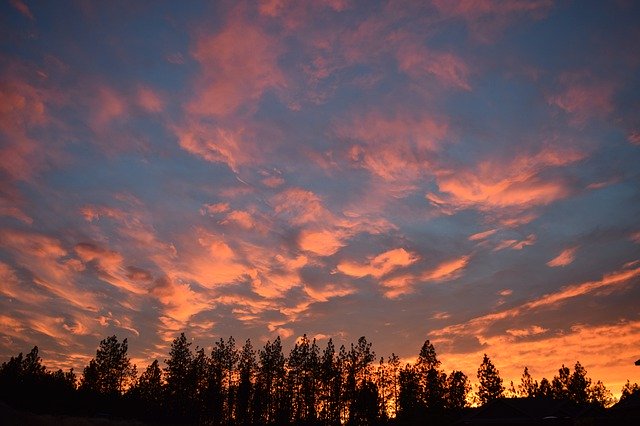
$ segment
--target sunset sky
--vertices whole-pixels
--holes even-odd
[[[155,358],[165,360],[171,340],[183,331],[198,345],[207,347],[220,337],[251,338],[256,348],[280,334],[287,350],[304,332],[324,346],[331,335],[339,347],[365,334],[379,357],[395,353],[409,361],[429,337],[448,371],[462,369],[473,379],[486,352],[506,379],[518,382],[525,364],[537,380],[579,360],[593,379],[601,379],[617,395],[626,379],[640,382],[640,299],[640,3],[635,1],[467,0],[400,1],[294,0],[195,2],[110,2],[2,0],[0,14],[0,362],[37,344],[46,366],[82,369],[102,338],[112,334],[129,339],[129,353],[140,371]]]

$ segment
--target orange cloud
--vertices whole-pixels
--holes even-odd
[[[469,241],[474,241],[483,240],[497,232],[497,229],[492,229],[490,230],[489,230],[474,234],[468,237]]]
[[[521,240],[517,240],[513,239],[505,240],[500,241],[497,246],[492,251],[497,251],[509,248],[515,250],[521,250],[525,247],[535,244],[537,238],[535,234],[529,234],[525,239]]]
[[[80,243],[75,246],[75,251],[84,263],[94,262],[98,271],[98,275],[100,279],[114,286],[132,293],[140,295],[145,295],[148,291],[143,282],[129,280],[128,273],[123,266],[123,258],[121,254],[115,251],[109,250],[90,243]]]
[[[605,289],[609,291],[614,291],[624,287],[624,285],[634,278],[640,276],[640,268],[622,269],[609,274],[605,274],[601,280],[596,281],[592,281],[566,286],[554,293],[546,294],[538,298],[506,310],[499,311],[474,318],[464,323],[448,326],[444,328],[433,332],[434,335],[444,337],[448,334],[453,335],[460,335],[483,336],[490,325],[497,321],[518,316],[526,312],[545,307],[554,306],[571,299]]]
[[[346,244],[342,242],[341,237],[337,232],[325,230],[317,231],[309,230],[305,230],[300,233],[299,242],[300,248],[303,250],[312,252],[320,256],[329,256],[335,253]]]
[[[434,268],[426,270],[418,274],[409,273],[391,276],[381,281],[385,297],[392,298],[392,299],[403,295],[412,293],[416,285],[422,282],[429,282],[448,281],[453,280],[461,276],[464,269],[469,262],[470,256],[463,256],[459,258],[446,261],[441,263]]]
[[[363,167],[384,180],[395,181],[413,181],[421,176],[427,170],[433,155],[448,132],[448,125],[444,122],[431,117],[412,113],[398,113],[394,116],[389,116],[376,112],[372,112],[361,116],[355,116],[347,121],[336,125],[336,132],[340,138],[355,141],[348,152],[347,157],[351,165]]]
[[[574,261],[576,252],[578,247],[571,247],[573,248],[568,248],[564,250],[556,257],[548,262],[546,263],[550,267],[555,267],[564,266],[568,265]]]
[[[178,283],[166,277],[160,277],[155,283],[150,292],[165,306],[165,314],[177,321],[184,323],[192,316],[208,308],[212,307],[212,303],[208,302],[200,295],[194,292],[187,283]]]
[[[279,193],[271,198],[272,205],[277,218],[281,218],[293,225],[300,225],[318,222],[328,219],[333,223],[333,215],[323,206],[321,198],[313,192],[300,188],[289,188]]]
[[[546,205],[567,196],[570,191],[567,183],[561,180],[549,180],[541,177],[541,172],[573,163],[584,158],[584,154],[571,150],[555,150],[546,148],[534,155],[521,155],[508,162],[496,159],[484,161],[471,169],[455,169],[438,172],[437,181],[440,194],[427,193],[427,199],[435,206],[443,209],[445,213],[467,208],[473,208],[506,216],[506,220],[517,218],[526,210],[536,206]]]
[[[511,334],[486,339],[482,348],[478,351],[459,353],[446,351],[438,352],[443,362],[443,369],[461,369],[473,379],[484,353],[489,354],[505,383],[512,381],[518,386],[525,365],[529,368],[530,373],[538,382],[544,377],[551,380],[562,364],[572,367],[575,361],[579,361],[587,369],[589,377],[596,380],[602,379],[614,395],[618,395],[626,380],[635,377],[637,368],[633,363],[637,356],[637,337],[640,333],[640,321],[623,322],[593,326],[576,325],[568,332],[556,335],[546,336],[543,327],[534,326],[525,330],[512,330],[517,336]],[[532,335],[536,335],[535,339],[520,339]],[[438,338],[431,341],[438,347]]]
[[[446,281],[458,278],[470,260],[470,256],[462,256],[462,257],[441,263],[434,269],[423,272],[419,279],[426,281]]]
[[[379,278],[398,268],[409,266],[418,260],[419,258],[416,254],[409,252],[403,248],[396,248],[380,254],[369,261],[363,264],[348,261],[344,261],[338,264],[337,269],[344,274],[356,277],[362,277],[368,275]],[[388,280],[384,283],[390,283]]]

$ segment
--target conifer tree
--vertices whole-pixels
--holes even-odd
[[[482,363],[478,370],[477,374],[479,382],[479,386],[477,395],[481,405],[483,405],[491,401],[502,397],[504,392],[504,388],[502,384],[502,379],[499,374],[499,372],[485,353],[484,355]]]
[[[523,397],[534,397],[538,395],[538,382],[533,380],[529,372],[528,367],[525,366],[521,380],[521,384],[517,386],[519,387],[517,392],[518,396]]]
[[[468,377],[461,371],[454,371],[447,377],[446,396],[446,408],[454,410],[458,410],[464,408],[467,404],[467,397],[471,389],[471,385],[469,384]]]
[[[189,408],[189,400],[194,391],[193,384],[190,380],[190,372],[193,359],[193,355],[190,348],[191,342],[189,342],[183,332],[180,336],[173,340],[169,353],[169,357],[165,362],[167,366],[165,369],[166,391],[168,404],[172,406],[174,414],[181,416],[186,416]]]
[[[250,414],[251,402],[254,390],[254,378],[256,367],[255,351],[253,349],[250,339],[247,339],[239,354],[238,370],[239,376],[238,392],[237,396],[236,413],[236,420],[239,425],[251,425],[252,419]]]
[[[101,341],[97,350],[95,358],[91,360],[88,366],[84,368],[82,383],[83,388],[104,395],[111,395],[122,394],[127,388],[133,384],[136,377],[136,369],[127,355],[128,346],[126,337],[120,344],[115,334]]]

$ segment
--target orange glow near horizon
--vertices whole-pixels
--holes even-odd
[[[426,338],[433,342],[446,370],[461,369],[474,380],[484,352],[492,358],[506,382],[518,382],[525,365],[538,380],[579,361],[616,395],[626,379],[639,383],[640,370],[632,364],[640,355],[640,119],[640,54],[631,41],[639,39],[640,3],[596,2],[430,0],[425,2],[340,0],[307,1],[161,2],[153,9],[142,4],[117,10],[108,2],[72,3],[62,15],[54,3],[13,0],[0,5],[5,43],[0,46],[0,363],[38,344],[46,366],[82,369],[103,337],[115,334],[128,339],[139,372],[155,358],[165,359],[171,341],[183,331],[197,345],[208,347],[220,337],[250,338],[257,347],[279,335],[287,351],[301,335],[317,336],[321,348],[331,336],[339,348],[366,336],[379,356],[414,359]]]

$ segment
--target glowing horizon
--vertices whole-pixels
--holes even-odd
[[[525,365],[535,379],[552,378],[560,366],[579,362],[617,396],[626,379],[640,383],[640,370],[633,364],[640,356],[640,94],[639,5],[629,1],[564,3],[547,0],[318,1],[160,2],[149,4],[58,3],[12,0],[2,4],[0,72],[0,360],[39,345],[46,366],[81,369],[95,353],[98,342],[109,334],[129,339],[129,353],[140,369],[167,356],[169,343],[182,332],[205,348],[220,337],[251,338],[256,347],[280,334],[287,350],[302,333],[318,338],[321,349],[329,336],[339,346],[366,336],[379,357],[395,353],[407,361],[415,357],[426,338],[432,341],[447,373],[458,368],[474,380],[484,352],[490,356],[506,383],[518,383]]]

